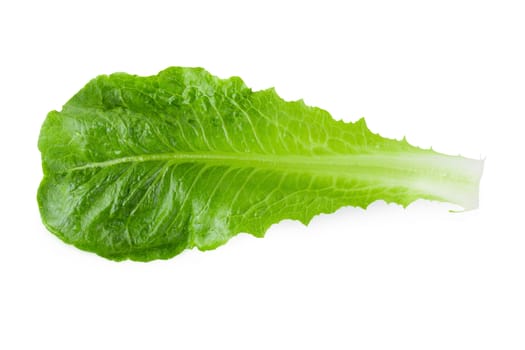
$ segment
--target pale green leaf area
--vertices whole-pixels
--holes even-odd
[[[337,122],[325,110],[307,106],[301,101],[288,102],[281,99],[273,89],[254,92],[239,78],[220,79],[199,68],[171,67],[154,76],[142,77],[121,73],[96,77],[66,103],[62,110],[50,112],[42,127],[39,140],[44,176],[38,192],[38,202],[44,225],[63,241],[113,260],[128,259],[142,261],[171,258],[186,249],[214,249],[242,231],[262,238],[269,226],[284,219],[294,219],[306,224],[317,214],[333,212],[344,206],[366,207],[374,201],[381,200],[406,206],[417,198],[454,203],[468,210],[478,206],[478,190],[483,161],[445,155],[411,146],[407,142],[384,138],[371,132],[362,119],[354,123]]]

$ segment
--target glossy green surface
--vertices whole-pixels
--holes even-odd
[[[411,146],[407,142],[383,138],[369,131],[363,119],[353,124],[336,121],[324,110],[306,106],[302,101],[285,102],[272,89],[253,92],[238,78],[220,79],[199,68],[171,67],[152,77],[140,77],[121,73],[98,77],[91,81],[64,106],[61,112],[51,111],[42,127],[39,140],[44,176],[37,196],[43,221],[47,228],[65,242],[114,260],[130,259],[144,261],[169,258],[188,248],[213,249],[242,231],[262,237],[269,226],[284,219],[296,219],[306,224],[316,214],[332,212],[343,206],[365,207],[379,199],[404,205],[420,198],[456,203],[467,209],[477,208],[478,188],[482,170],[482,161],[443,155]]]

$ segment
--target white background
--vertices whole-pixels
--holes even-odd
[[[0,212],[0,349],[515,349],[525,349],[525,259],[524,198],[525,34],[523,1],[329,1],[311,2],[151,1],[80,1],[4,1],[0,6],[0,133],[1,151]],[[365,211],[349,208],[315,218],[308,227],[289,220],[273,226],[262,240],[243,233],[213,252],[188,251],[173,259],[148,263],[112,262],[63,244],[41,225],[35,196],[42,175],[37,142],[40,127],[49,110],[58,109],[93,76],[121,71],[149,76],[171,65],[200,66],[221,77],[240,76],[255,90],[274,86],[286,100],[305,99],[306,103],[328,109],[336,119],[352,121],[364,116],[371,130],[396,139],[405,136],[415,145],[475,158],[486,157],[479,210],[458,214],[449,213],[452,205],[419,201],[406,209],[378,202]]]

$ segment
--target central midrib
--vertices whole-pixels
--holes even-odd
[[[231,165],[254,166],[273,166],[289,168],[293,168],[297,167],[302,168],[323,165],[334,167],[339,167],[342,165],[348,165],[348,161],[352,160],[361,162],[365,159],[371,157],[368,155],[314,155],[309,156],[291,155],[279,155],[277,154],[267,155],[252,153],[218,153],[181,152],[179,153],[163,153],[128,156],[104,161],[87,163],[84,165],[73,168],[70,171],[80,170],[90,168],[103,168],[123,163],[140,163],[154,161],[168,161],[174,163],[192,162]],[[372,156],[374,159],[378,156]]]
[[[178,153],[168,153],[148,154],[129,156],[98,162],[92,162],[70,169],[70,171],[74,171],[91,168],[103,168],[125,163],[139,163],[155,161],[168,161],[174,163],[209,163],[215,165],[226,165],[242,167],[256,167],[295,170],[303,170],[326,173],[351,173],[367,171],[378,172],[388,173],[392,175],[401,173],[406,175],[428,170],[430,165],[437,173],[441,170],[448,172],[460,165],[464,165],[464,159],[459,160],[452,157],[436,154],[380,153],[359,154],[313,155],[289,155],[245,153],[184,152]]]
[[[449,201],[459,204],[466,209],[477,207],[477,191],[479,180],[479,174],[482,162],[459,157],[452,157],[438,154],[420,153],[413,154],[400,152],[369,154],[321,155],[266,155],[247,153],[240,154],[230,153],[212,153],[182,152],[138,155],[123,157],[105,161],[88,163],[69,170],[74,171],[91,168],[104,168],[123,163],[139,163],[153,161],[168,161],[175,164],[188,163],[207,163],[214,166],[227,166],[260,168],[293,172],[302,172],[314,175],[326,175],[334,177],[344,177],[348,179],[373,181],[387,186],[399,186],[413,189],[422,193],[427,193],[434,199]]]

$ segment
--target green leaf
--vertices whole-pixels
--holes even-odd
[[[216,248],[241,231],[262,237],[269,226],[284,219],[294,219],[306,224],[317,214],[333,212],[343,206],[365,207],[379,199],[405,206],[419,198],[455,203],[468,210],[478,206],[478,190],[482,169],[482,161],[440,154],[411,146],[406,142],[384,138],[369,131],[363,119],[353,123],[336,122],[325,110],[307,106],[301,101],[285,102],[271,89],[253,92],[237,77],[223,80],[211,75],[205,69],[172,67],[148,78],[120,73],[98,77],[91,81],[64,106],[61,112],[50,111],[42,127],[39,141],[44,173],[38,194],[40,212],[45,226],[64,241],[107,258],[117,260],[129,259],[143,261],[170,258],[184,250],[195,247],[204,250]]]

